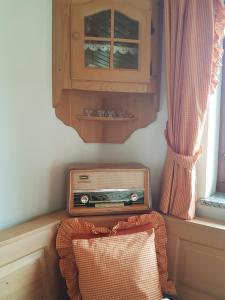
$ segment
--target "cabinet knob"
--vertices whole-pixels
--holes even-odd
[[[78,32],[73,32],[72,34],[72,38],[75,40],[79,39],[80,35],[80,33]]]

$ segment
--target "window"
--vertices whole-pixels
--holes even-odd
[[[199,202],[198,200],[196,215],[202,217],[207,217],[219,220],[225,220],[225,159],[224,155],[225,151],[225,55],[223,58],[223,66],[221,72],[221,80],[217,90],[211,97],[209,104],[209,111],[202,142],[203,148],[203,154],[198,167],[198,182]],[[225,47],[225,40],[224,45]]]
[[[221,101],[221,105],[220,124],[220,142],[219,149],[218,164],[218,168],[217,187],[217,191],[220,192],[224,192],[225,194],[225,55],[223,58],[222,78],[222,84]],[[224,50],[225,48],[225,41],[224,43]]]

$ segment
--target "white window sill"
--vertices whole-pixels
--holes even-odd
[[[166,222],[167,223],[174,224],[174,228],[177,228],[178,231],[181,227],[182,226],[191,226],[194,228],[203,228],[217,230],[225,232],[225,220],[221,221],[217,219],[218,220],[213,220],[212,218],[200,217],[196,216],[194,219],[190,220],[184,220],[171,216],[169,216],[165,215],[164,218]]]
[[[200,217],[205,217],[225,221],[225,194],[223,193],[217,193],[207,198],[202,198],[198,201],[196,215]]]
[[[204,198],[200,199],[200,201],[201,205],[205,205],[207,206],[214,207],[218,208],[225,209],[225,193],[217,193],[207,198]]]

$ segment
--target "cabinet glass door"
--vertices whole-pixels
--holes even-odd
[[[86,16],[84,21],[85,23],[85,36],[90,37],[104,37],[109,38],[111,35],[111,10],[107,10],[88,16]]]
[[[113,52],[113,68],[122,69],[138,69],[138,46],[137,44],[121,43],[116,42],[114,43]]]
[[[111,10],[106,10],[95,14],[85,17],[84,22],[85,39],[84,46],[84,50],[85,54],[84,57],[85,63],[85,67],[98,68],[110,68],[110,57],[111,45],[110,41],[104,41],[101,39],[109,38],[110,40],[111,34]]]
[[[115,38],[126,39],[131,39],[138,40],[139,38],[139,23],[118,11],[115,11],[114,24],[114,36]]]
[[[138,46],[139,40],[139,24],[137,21],[130,18],[119,11],[115,11],[114,16],[114,33],[115,41],[119,41],[114,43],[113,52],[113,68],[128,69],[138,69],[138,52],[139,44]],[[127,40],[127,42],[119,42],[120,39]]]
[[[84,67],[112,69],[133,69],[137,71],[139,63],[139,25],[138,21],[132,19],[119,11],[109,10],[105,10],[89,16],[85,16],[84,21],[84,31],[85,35],[84,48]]]
[[[111,47],[109,42],[93,41],[85,41],[84,50],[85,48],[85,67],[100,68],[109,68],[110,66],[110,51]]]

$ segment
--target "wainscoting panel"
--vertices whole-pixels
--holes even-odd
[[[68,216],[64,211],[44,216],[31,221],[0,232],[0,300],[62,300],[66,299],[65,284],[60,274],[58,266],[58,258],[55,249],[55,239],[57,228],[59,223]],[[225,223],[221,224],[200,219],[196,219],[193,221],[184,221],[171,217],[165,217],[168,235],[168,252],[169,272],[170,276],[176,284],[178,295],[178,300],[225,300]],[[110,226],[120,220],[126,219],[128,216],[105,216],[103,217],[88,217],[86,219],[97,224],[102,225]]]
[[[166,217],[168,236],[169,273],[176,283],[179,300],[225,300],[225,224],[215,224],[209,221],[204,221],[200,219],[196,219],[195,221],[184,221],[170,217]]]
[[[42,249],[24,257],[10,263],[4,266],[0,270],[0,289],[1,293],[0,298],[3,299],[12,299],[16,300],[23,299],[44,299],[44,295],[48,293],[47,283],[46,281],[47,273],[47,269],[46,262],[44,256],[44,250]]]
[[[58,213],[45,216],[1,232],[0,233],[0,300],[61,300],[65,299],[65,286],[59,272],[58,263],[58,258],[55,249],[55,239],[58,223],[67,215],[63,212]]]

